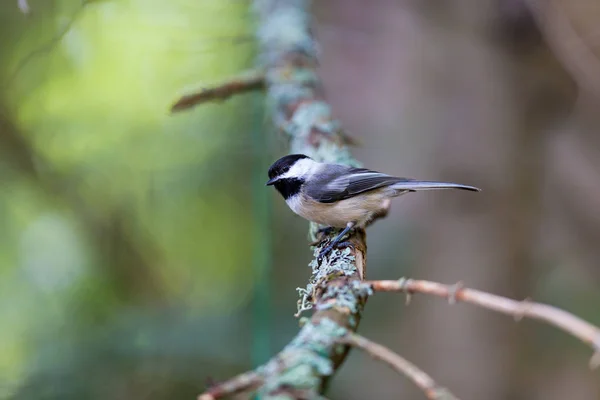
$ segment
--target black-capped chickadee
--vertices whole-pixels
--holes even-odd
[[[476,187],[453,183],[416,180],[392,176],[367,169],[335,164],[319,163],[302,154],[293,154],[282,157],[272,164],[268,172],[269,179],[266,185],[273,185],[283,197],[290,208],[297,214],[310,221],[333,228],[345,228],[321,253],[320,258],[330,252],[353,227],[363,228],[375,218],[386,214],[393,198],[409,192],[437,189],[461,189],[473,191],[481,191]]]

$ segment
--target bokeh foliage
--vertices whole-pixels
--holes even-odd
[[[119,0],[30,2],[33,14],[24,16],[12,1],[0,6],[1,95],[4,124],[1,137],[0,246],[0,395],[28,398],[88,398],[134,396],[161,398],[180,389],[193,394],[203,384],[202,373],[192,367],[192,360],[229,357],[213,325],[228,326],[231,316],[248,302],[253,283],[251,263],[254,214],[243,199],[251,197],[251,176],[255,165],[251,132],[261,121],[260,96],[242,96],[224,104],[208,104],[196,110],[173,116],[167,110],[184,88],[191,89],[223,79],[253,65],[252,19],[246,2],[211,0],[201,2]],[[236,331],[247,327],[235,317]],[[181,365],[184,373],[171,371]]]

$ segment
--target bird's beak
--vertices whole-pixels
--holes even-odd
[[[266,182],[266,186],[269,186],[274,184],[278,179],[278,177],[274,177],[276,178],[273,178]]]

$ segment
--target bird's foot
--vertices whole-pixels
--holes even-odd
[[[324,257],[332,251],[335,246],[335,243],[332,243],[328,245],[328,246],[321,250],[317,258],[317,261],[320,262],[322,261]]]
[[[318,261],[321,262],[325,256],[329,254],[334,248],[342,248],[351,247],[354,245],[349,241],[341,241],[342,238],[337,239],[339,240],[334,240],[326,247],[320,252],[318,257],[317,258]],[[348,237],[349,238],[352,234],[351,232]]]
[[[322,243],[326,240],[327,236],[331,234],[335,229],[336,228],[329,226],[325,226],[327,227],[320,228],[317,230],[316,235],[316,240],[312,242],[309,243],[309,246],[316,246]]]

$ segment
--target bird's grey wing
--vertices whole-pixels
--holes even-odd
[[[399,178],[363,168],[352,168],[344,167],[343,170],[333,171],[316,179],[306,184],[304,189],[307,195],[322,203],[330,203],[346,199],[358,194],[407,180],[404,178]]]

